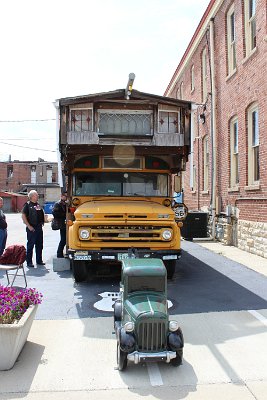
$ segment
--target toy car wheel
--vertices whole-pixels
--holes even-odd
[[[87,270],[85,262],[73,260],[72,263],[72,270],[73,276],[76,282],[81,282],[86,280],[87,278]]]
[[[122,307],[121,300],[116,300],[114,304],[114,321],[121,321],[122,317]]]
[[[127,353],[123,352],[120,348],[120,345],[118,341],[117,344],[117,362],[118,370],[121,371],[125,370],[127,366]]]
[[[180,350],[176,352],[176,357],[172,359],[171,359],[170,363],[174,366],[177,367],[181,365],[182,364],[183,350]]]

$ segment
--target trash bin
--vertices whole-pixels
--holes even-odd
[[[209,235],[207,235],[208,220],[208,213],[204,212],[194,211],[189,211],[186,218],[183,222],[183,226],[181,229],[181,234],[184,239],[191,240],[194,238],[205,238]]]
[[[44,206],[44,210],[45,214],[52,214],[52,210],[55,203],[56,202],[45,202]]]

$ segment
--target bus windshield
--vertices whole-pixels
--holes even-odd
[[[142,197],[153,196],[168,196],[168,174],[151,173],[141,172],[77,172],[73,178],[73,195],[78,196],[118,196],[122,197],[131,196],[138,196]]]

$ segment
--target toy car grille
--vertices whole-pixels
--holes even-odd
[[[166,346],[166,334],[165,323],[161,321],[155,322],[154,320],[153,322],[147,321],[148,322],[143,322],[139,324],[138,329],[138,347],[139,351],[158,351],[163,350]]]

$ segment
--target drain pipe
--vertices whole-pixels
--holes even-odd
[[[60,139],[59,124],[60,115],[59,114],[59,102],[57,99],[53,104],[56,109],[56,128],[57,146],[57,153],[58,171],[58,179],[59,185],[62,189],[63,187],[63,177],[61,163],[61,158],[59,148]]]
[[[198,135],[195,134],[198,133],[194,131],[194,120],[193,115],[194,113],[197,109],[197,104],[193,103],[191,106],[191,126],[190,145],[190,188],[193,188],[193,172],[194,154],[194,140]]]
[[[210,52],[211,74],[211,125],[212,147],[212,199],[211,206],[212,220],[212,224],[211,235],[214,240],[215,238],[215,234],[216,228],[215,224],[216,210],[217,182],[217,146],[216,123],[216,99],[215,76],[215,72],[214,49],[214,44],[215,40],[214,35],[214,17],[210,21]]]

